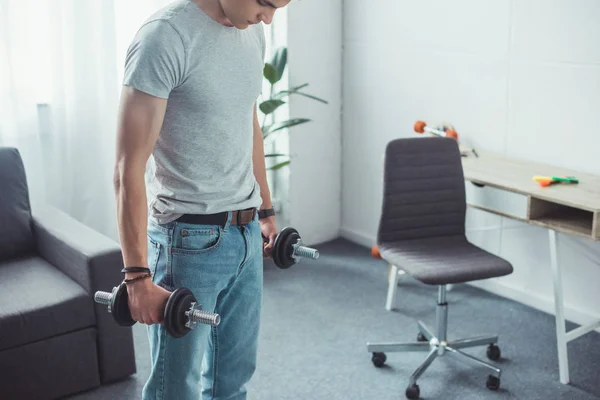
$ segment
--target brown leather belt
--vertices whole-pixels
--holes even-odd
[[[227,220],[228,212],[220,212],[222,213],[210,214],[184,214],[175,221],[186,223],[204,225],[219,225],[223,227],[225,226]],[[244,210],[238,210],[232,211],[232,216],[230,225],[246,225],[254,220],[257,211],[256,207]]]

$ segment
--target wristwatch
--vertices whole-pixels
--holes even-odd
[[[270,209],[264,209],[258,210],[258,213],[259,219],[263,219],[275,215],[274,209],[272,208],[268,208]]]

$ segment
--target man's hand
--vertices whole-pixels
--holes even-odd
[[[270,258],[274,243],[277,236],[278,232],[276,225],[274,216],[270,216],[270,217],[259,219],[259,221],[264,242],[263,243],[263,255]]]
[[[153,283],[151,279],[143,279],[143,280],[131,283],[127,285],[128,303],[132,319],[143,324],[151,325],[164,322],[164,310],[171,292]]]

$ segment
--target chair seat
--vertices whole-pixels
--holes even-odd
[[[382,243],[378,245],[382,258],[423,283],[433,285],[438,285],[460,283],[507,275],[513,272],[513,266],[505,260],[482,249],[472,244],[463,236],[447,236],[422,239],[407,240],[391,243]]]
[[[0,281],[2,285],[0,292],[0,350],[16,347],[24,344],[96,325],[92,297],[86,293],[84,289],[56,268],[38,256],[28,256],[0,263]]]

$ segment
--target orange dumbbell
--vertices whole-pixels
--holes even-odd
[[[457,131],[451,128],[444,131],[437,129],[427,127],[427,124],[423,121],[417,121],[414,125],[414,130],[418,133],[429,133],[437,136],[444,137],[449,137],[458,140],[458,136]]]

